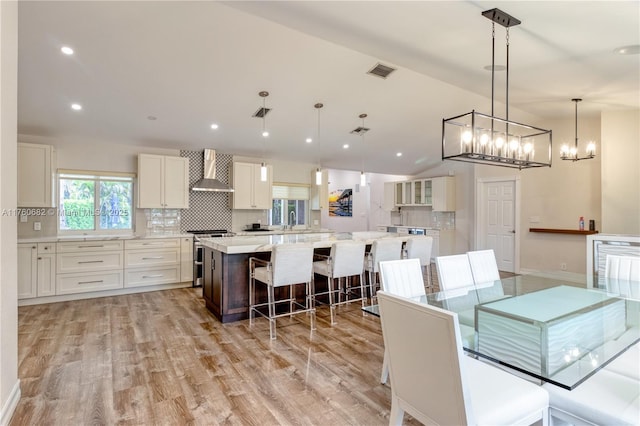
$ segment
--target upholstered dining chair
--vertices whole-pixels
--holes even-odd
[[[491,249],[466,252],[467,254],[473,277],[474,283],[477,284],[499,280],[500,276],[494,251]]]
[[[608,254],[606,257],[605,270],[605,277],[610,278],[640,282],[640,256],[625,256]]]
[[[315,308],[313,304],[313,246],[309,244],[280,244],[273,247],[270,261],[266,261],[253,257],[249,258],[249,311],[250,325],[252,325],[256,312],[269,320],[270,328],[270,339],[276,339],[276,318],[307,312],[311,314],[311,329],[315,330]],[[267,293],[267,303],[256,303],[256,282],[260,282],[266,285]],[[305,285],[305,301],[304,305],[297,301],[294,287],[298,285]],[[275,288],[284,287],[289,285],[288,298],[275,300]],[[281,313],[276,311],[277,304],[289,303],[289,309]],[[267,307],[267,313],[263,312],[263,307]]]
[[[456,314],[445,310],[380,291],[378,297],[385,348],[388,352],[392,395],[389,425],[401,425],[405,411],[424,424],[457,425],[499,425],[530,424],[540,420],[547,426],[549,395],[544,389],[514,375],[463,354]]]
[[[335,316],[336,306],[342,304],[354,301],[361,300],[364,308],[366,298],[366,294],[364,284],[364,265],[362,261],[366,248],[365,242],[355,241],[340,241],[332,244],[329,256],[324,260],[317,261],[313,262],[313,273],[327,277],[327,292],[314,292],[314,301],[317,301],[317,296],[324,294],[328,295],[330,308],[331,324],[335,325]],[[350,284],[350,278],[358,276],[358,284],[359,288],[358,297],[352,298],[352,294],[353,288]],[[343,288],[341,278],[346,280]],[[341,296],[344,292],[345,300],[341,300]],[[335,280],[337,280],[338,288],[335,287]]]
[[[431,261],[433,238],[429,236],[418,236],[416,237],[412,237],[407,240],[405,244],[405,251],[404,249],[405,258],[409,259],[416,258],[420,260],[421,267],[424,269],[427,275],[427,289],[432,287],[431,265]]]
[[[640,300],[640,256],[607,255],[605,266],[605,280],[607,291],[619,295],[629,298]]]
[[[402,255],[402,251],[403,239],[398,237],[377,239],[372,242],[370,251],[365,255],[364,269],[368,272],[369,278],[369,291],[372,303],[375,296],[375,292],[377,288],[379,267],[379,262],[384,261],[401,259]]]
[[[417,298],[421,296],[426,296],[422,271],[421,261],[415,257],[411,259],[406,259],[380,262],[379,269],[381,289],[395,295],[408,298]],[[388,356],[385,350],[381,375],[381,384],[387,383],[388,377]]]
[[[438,256],[436,259],[436,263],[440,290],[451,290],[457,288],[469,286],[473,286],[475,282],[474,281],[467,253],[458,255]]]

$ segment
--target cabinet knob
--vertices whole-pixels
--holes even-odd
[[[36,259],[41,260],[42,260],[42,257],[39,257]]]

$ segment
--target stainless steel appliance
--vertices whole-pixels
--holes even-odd
[[[198,287],[202,286],[203,274],[203,260],[204,250],[202,246],[201,239],[204,238],[227,237],[234,236],[235,234],[226,230],[190,230],[186,232],[193,234],[194,238],[193,254],[194,261],[193,268],[193,287]]]
[[[425,229],[423,228],[409,228],[408,233],[414,235],[425,235]]]

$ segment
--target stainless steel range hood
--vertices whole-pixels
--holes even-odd
[[[235,190],[228,185],[216,179],[216,154],[215,150],[209,149],[204,149],[204,177],[195,183],[191,190],[194,191],[227,192],[232,192]]]

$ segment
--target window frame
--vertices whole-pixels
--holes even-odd
[[[136,175],[132,173],[100,171],[58,169],[56,176],[56,208],[57,212],[56,225],[58,235],[132,235],[135,231],[135,206]],[[61,191],[61,180],[85,180],[94,182],[93,195],[93,213],[89,212],[93,219],[93,229],[65,229],[61,228],[61,221],[63,214],[62,201],[63,203],[63,191]],[[99,213],[101,208],[100,187],[100,182],[119,182],[117,181],[129,183],[131,186],[131,198],[130,210],[131,224],[130,228],[108,229],[104,229],[100,228],[100,218],[102,217]]]
[[[270,226],[280,226],[284,227],[288,226],[289,213],[284,213],[289,211],[288,206],[289,202],[295,202],[296,220],[296,224],[293,226],[302,226],[309,227],[310,213],[310,185],[306,184],[282,183],[272,183],[272,202],[268,214],[268,221]],[[288,192],[301,193],[298,191],[307,192],[300,197],[288,198],[281,198],[278,193],[278,188],[282,189],[287,186]],[[283,200],[280,217],[282,224],[273,224],[273,212],[275,203]],[[300,220],[301,216],[298,213],[300,209],[298,204],[302,200],[305,204],[304,213],[303,217],[304,223],[300,224]]]

